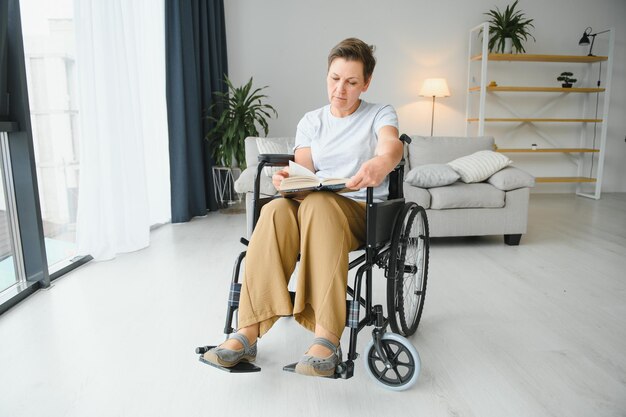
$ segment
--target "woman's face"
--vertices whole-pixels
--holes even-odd
[[[361,93],[367,91],[371,78],[365,83],[364,76],[364,67],[362,62],[352,60],[348,61],[343,58],[335,58],[330,65],[327,77],[327,89],[329,101],[331,105],[331,112],[334,116],[341,117],[347,116],[356,111],[360,103],[359,97]]]

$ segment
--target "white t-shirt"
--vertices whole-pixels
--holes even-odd
[[[396,112],[392,106],[366,102],[362,100],[357,110],[348,116],[341,118],[332,115],[329,105],[313,111],[306,113],[297,126],[294,150],[310,147],[316,175],[321,178],[349,178],[356,174],[363,163],[375,156],[375,152],[378,141],[378,133],[383,126],[392,126],[398,129],[398,122]],[[378,200],[386,200],[388,195],[388,179],[386,178],[381,185],[374,189],[374,198]],[[347,197],[357,200],[366,200],[366,188],[357,191],[341,194]]]

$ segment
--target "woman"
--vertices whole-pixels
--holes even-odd
[[[329,192],[313,192],[302,200],[276,199],[264,206],[248,247],[239,308],[239,329],[226,342],[204,354],[205,360],[228,367],[243,361],[253,361],[256,356],[256,341],[282,316],[293,316],[302,325],[315,333],[315,339],[295,368],[298,373],[315,376],[331,376],[341,359],[339,341],[345,325],[345,307],[349,252],[361,246],[365,238],[365,199],[367,187],[375,187],[374,198],[385,200],[388,193],[387,174],[395,168],[402,156],[402,144],[399,139],[397,116],[392,106],[367,103],[359,97],[369,89],[375,64],[372,48],[359,39],[349,38],[332,48],[328,58],[327,90],[330,104],[306,114],[298,124],[295,145],[295,162],[308,168],[321,178],[351,178],[346,187],[357,191],[341,194]],[[301,257],[295,299],[293,306],[287,287],[299,253]],[[272,176],[276,188],[289,174],[286,168]]]

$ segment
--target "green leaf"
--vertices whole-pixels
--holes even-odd
[[[534,19],[527,19],[522,11],[516,9],[519,0],[516,0],[513,4],[507,5],[503,13],[498,7],[483,14],[490,17],[489,23],[490,25],[488,47],[490,51],[504,51],[504,38],[511,37],[513,42],[513,47],[516,52],[526,52],[521,40],[527,41],[529,37],[536,41],[536,39],[530,34],[529,29],[535,27],[532,23]]]
[[[278,117],[277,111],[270,105],[263,101],[269,97],[262,93],[268,86],[253,89],[253,77],[243,86],[235,87],[226,75],[224,81],[227,92],[214,92],[215,101],[207,110],[207,116],[205,117],[210,127],[206,134],[205,138],[208,142],[211,153],[216,163],[230,166],[232,161],[236,161],[241,168],[245,168],[245,138],[249,136],[259,136],[258,125],[267,136],[269,130],[268,120],[273,116]]]

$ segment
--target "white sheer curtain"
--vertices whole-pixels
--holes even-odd
[[[80,254],[90,254],[97,260],[111,259],[118,253],[134,251],[149,246],[150,225],[168,222],[171,216],[165,79],[164,0],[75,0],[75,9],[78,88],[80,100],[79,116],[81,157],[77,229],[77,241]]]

